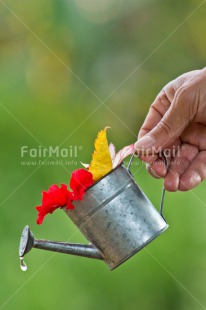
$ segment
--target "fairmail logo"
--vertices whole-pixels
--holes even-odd
[[[68,147],[70,148],[62,148],[58,146],[50,146],[46,148],[42,146],[38,146],[37,148],[31,148],[28,146],[25,145],[21,147],[20,154],[21,158],[27,158],[25,157],[36,158],[49,158],[53,157],[58,158],[77,158],[78,156],[79,151],[80,151],[84,148],[81,146],[76,146],[78,145],[70,146]]]

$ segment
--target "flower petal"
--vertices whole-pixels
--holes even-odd
[[[100,131],[95,141],[95,149],[92,156],[92,160],[90,165],[89,170],[92,173],[94,181],[97,181],[102,177],[112,170],[112,162],[108,147],[108,145],[106,133],[107,128],[104,128],[106,129]]]
[[[117,153],[113,161],[113,168],[114,168],[120,164],[121,162],[122,164],[123,159],[132,154],[133,154],[134,150],[134,144],[133,144],[126,146]]]
[[[68,191],[67,187],[65,184],[61,184],[61,187],[56,186],[58,185],[53,184],[48,190],[48,192],[44,191],[42,193],[42,204],[41,206],[37,206],[36,209],[38,212],[37,224],[42,224],[43,221],[45,216],[49,213],[53,213],[56,209],[64,206],[68,204],[66,203],[71,200],[71,195],[72,193]]]
[[[108,149],[109,147],[109,151],[112,161],[114,159],[116,154],[115,149],[115,147],[113,143],[110,143]]]
[[[88,164],[81,162],[80,162],[84,168],[88,169],[89,168],[89,164]]]
[[[92,173],[84,169],[76,169],[72,174],[72,176],[70,182],[70,187],[73,191],[73,195],[72,200],[84,199],[83,198],[83,196],[86,189],[94,183]]]

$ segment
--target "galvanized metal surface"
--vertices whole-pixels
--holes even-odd
[[[131,175],[122,164],[86,191],[83,201],[74,201],[75,210],[64,210],[70,218],[77,226],[84,235],[102,254],[104,260],[111,269],[115,268],[126,260],[167,229],[168,225],[138,186]]]
[[[103,258],[99,251],[93,246],[91,245],[76,244],[72,243],[59,242],[44,240],[40,240],[34,239],[34,243],[33,247],[36,248],[51,251],[68,254],[73,255],[81,256],[89,258],[98,259],[102,260]]]
[[[34,237],[28,225],[26,225],[23,230],[22,233],[20,240],[19,251],[19,256],[22,257],[27,253],[30,251],[34,244]]]

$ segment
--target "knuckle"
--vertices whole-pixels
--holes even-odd
[[[172,129],[170,125],[166,121],[162,119],[157,125],[157,127],[161,132],[165,132],[168,136],[170,134]]]
[[[175,100],[176,105],[181,106],[179,105],[184,106],[188,101],[188,89],[184,87],[183,89],[183,87],[179,89],[176,93],[176,102]]]
[[[186,85],[188,86],[183,86],[178,89],[176,93],[176,104],[181,106],[182,108],[186,108],[186,105],[188,108],[188,103],[193,101],[194,99],[194,95],[195,93],[193,88],[194,87]]]
[[[177,95],[180,99],[184,99],[188,97],[189,87],[182,87],[177,91]]]

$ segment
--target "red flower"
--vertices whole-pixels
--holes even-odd
[[[72,177],[70,181],[70,187],[73,191],[72,196],[73,194],[73,200],[82,200],[84,195],[85,190],[94,183],[93,179],[93,175],[89,171],[82,169],[77,169],[72,173]]]
[[[68,210],[74,208],[72,204],[71,203],[71,199],[72,193],[68,191],[67,187],[65,184],[61,184],[61,185],[60,189],[57,185],[53,184],[55,185],[50,186],[48,192],[44,191],[42,193],[42,204],[41,206],[37,206],[36,209],[38,212],[37,224],[42,224],[43,221],[46,214],[50,213],[52,214],[57,208],[67,206]]]
[[[57,209],[66,206],[66,209],[75,209],[71,201],[78,200],[82,200],[84,193],[87,188],[93,184],[93,180],[92,175],[89,171],[82,169],[78,169],[73,172],[70,182],[70,186],[73,191],[72,193],[67,189],[67,185],[61,184],[60,188],[54,184],[49,188],[48,192],[44,191],[42,193],[42,205],[35,208],[38,212],[37,224],[42,224],[45,216],[49,213],[53,213]]]

